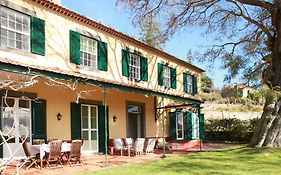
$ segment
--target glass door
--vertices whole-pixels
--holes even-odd
[[[183,120],[184,122],[183,117],[183,113],[181,112],[177,112],[176,115],[176,129],[177,133],[176,131],[177,136],[177,140],[183,140],[184,138],[184,129]]]
[[[2,98],[2,116],[3,114],[2,121],[2,129],[4,137],[6,141],[3,146],[3,158],[7,158],[12,156],[16,158],[17,157],[25,156],[24,152],[21,145],[21,139],[19,138],[27,138],[26,142],[30,143],[31,141],[31,101],[29,100],[17,98],[12,98],[8,97],[6,98]]]
[[[84,140],[83,147],[83,151],[86,152],[98,152],[98,122],[97,118],[98,114],[98,107],[93,105],[83,105],[85,104],[81,105],[82,129],[82,139]]]

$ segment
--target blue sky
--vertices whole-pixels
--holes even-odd
[[[128,10],[124,9],[120,6],[116,7],[116,0],[62,0],[62,5],[70,9],[90,18],[110,26],[115,29],[119,31],[127,34],[136,38],[140,37],[139,36],[139,31],[132,25],[130,17],[131,16]],[[186,58],[189,49],[193,51],[203,52],[202,51],[199,45],[210,44],[210,39],[202,37],[197,29],[189,30],[187,29],[176,34],[171,40],[166,43],[164,50],[169,53],[177,57],[182,59]],[[215,65],[215,68],[209,69],[207,64],[199,63],[195,60],[194,64],[199,67],[205,70],[208,76],[213,79],[215,86],[221,88],[225,84],[223,81],[224,74],[227,73],[223,70],[220,70],[220,64],[218,61]]]

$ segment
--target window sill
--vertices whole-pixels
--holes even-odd
[[[35,54],[29,51],[26,51],[14,48],[8,47],[1,45],[0,47],[1,51],[4,51],[20,55],[33,58],[36,58],[36,56],[43,56],[41,55]]]

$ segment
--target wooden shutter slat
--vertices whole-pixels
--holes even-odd
[[[171,88],[176,89],[177,87],[177,83],[176,72],[176,68],[170,68],[171,74],[171,79],[170,77],[171,83]]]
[[[31,16],[30,20],[31,30],[31,52],[37,54],[41,55],[45,55],[45,21],[36,17],[32,16]]]
[[[80,33],[70,30],[70,42],[69,40],[70,44],[70,62],[72,63],[79,64],[77,65],[81,64],[80,55]]]
[[[144,81],[148,81],[148,63],[147,58],[146,58],[142,56],[141,57],[141,61],[140,59],[141,67],[141,80]]]
[[[126,77],[129,77],[129,52],[123,49],[122,50],[122,75]]]
[[[176,140],[177,136],[175,135],[177,134],[176,131],[176,112],[169,112],[169,136],[170,140]]]
[[[72,102],[71,105],[71,138],[72,140],[77,139],[81,139],[81,104],[79,104]]]
[[[99,152],[104,153],[105,153],[105,106],[103,106],[99,105],[98,108],[98,135],[99,141],[98,139],[99,145]],[[106,115],[107,119],[106,121],[107,127],[107,144],[109,144],[109,122],[108,117],[109,115],[108,110],[109,112],[108,107],[107,105],[107,117]]]
[[[159,63],[158,64],[158,85],[163,86],[163,64]]]
[[[98,41],[98,69],[103,71],[107,71],[108,69],[108,58],[107,47],[107,43],[100,41]]]
[[[47,139],[47,135],[46,120],[46,100],[42,99],[40,99],[36,101],[32,101],[32,107],[33,111],[32,120],[32,138],[35,139],[44,139],[46,143]]]

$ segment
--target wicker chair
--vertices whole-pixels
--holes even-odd
[[[25,139],[21,139],[22,141],[22,146],[26,156],[28,158],[27,162],[29,162],[29,165],[25,168],[28,169],[34,165],[37,167],[40,167],[38,163],[39,159],[39,153],[34,155],[32,155],[30,151],[27,143]]]
[[[71,160],[75,159],[74,160],[76,165],[77,162],[82,163],[81,156],[81,148],[83,143],[82,140],[72,140],[71,143],[71,148],[69,154],[67,156],[67,160],[71,167]]]
[[[58,163],[63,167],[61,160],[61,153],[62,141],[60,140],[53,140],[55,141],[50,141],[50,150],[48,154],[47,155],[46,161],[48,166],[50,167],[48,168],[51,168],[50,163],[52,161],[56,161],[56,165],[57,167]]]

